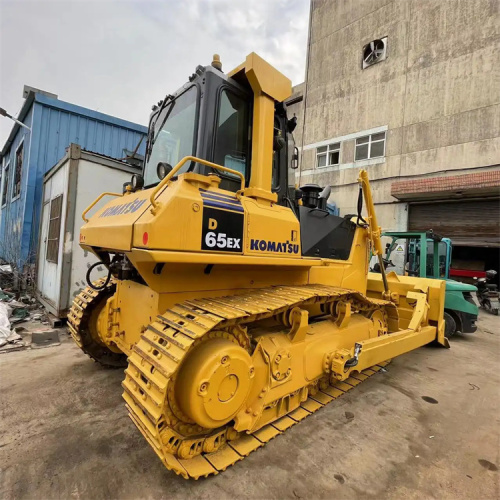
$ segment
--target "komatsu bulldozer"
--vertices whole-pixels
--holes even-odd
[[[368,272],[370,251],[382,259],[380,233],[366,171],[359,174],[358,214],[341,217],[329,213],[325,206],[330,191],[315,185],[295,186],[297,153],[291,136],[297,119],[288,117],[285,101],[291,94],[291,81],[253,52],[234,70],[225,75],[218,57],[207,67],[198,66],[183,88],[158,103],[151,114],[143,175],[135,175],[121,193],[104,193],[84,211],[80,247],[95,254],[109,275],[92,283],[89,268],[89,287],[76,297],[68,317],[69,331],[80,349],[104,366],[126,366],[122,393],[131,418],[167,468],[186,478],[206,477],[224,470],[282,432],[376,373],[392,358],[434,341],[447,347],[443,316],[445,281]],[[95,206],[105,196],[111,196],[106,205]]]

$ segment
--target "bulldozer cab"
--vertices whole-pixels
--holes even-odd
[[[156,186],[183,157],[190,156],[200,158],[242,174],[248,196],[290,208],[299,221],[303,256],[348,260],[356,227],[350,220],[330,214],[326,205],[331,189],[309,184],[296,191],[294,170],[298,166],[295,146],[292,133],[296,125],[296,118],[287,116],[285,100],[291,93],[291,82],[253,53],[245,63],[227,75],[222,72],[218,60],[208,67],[198,66],[188,83],[173,95],[168,95],[155,106],[150,118],[144,180],[145,188]],[[204,175],[215,174],[220,177],[219,189],[236,193],[241,187],[241,179],[232,173],[221,171],[195,161],[184,163],[176,175],[191,172]]]
[[[254,127],[254,93],[245,79],[240,78],[240,82],[213,66],[198,66],[186,85],[172,95],[168,95],[153,108],[149,124],[147,151],[144,172],[145,187],[151,187],[159,183],[170,169],[186,156],[198,157],[239,172],[245,177],[245,186],[250,184],[252,165],[252,131]],[[289,189],[294,187],[294,176],[291,163],[294,146],[292,132],[296,120],[287,118],[286,107],[283,102],[275,102],[271,191],[277,195],[278,204],[286,205]],[[230,173],[217,171],[199,163],[191,162],[185,164],[177,173],[193,172],[206,175],[214,172],[221,177],[219,188],[236,193],[240,186],[239,178]]]

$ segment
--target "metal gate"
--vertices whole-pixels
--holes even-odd
[[[439,235],[451,238],[454,245],[459,246],[490,247],[500,247],[500,199],[490,200],[467,200],[452,202],[444,202],[416,204],[410,204],[409,211],[409,231],[432,230]]]

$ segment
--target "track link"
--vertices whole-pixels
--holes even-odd
[[[101,290],[96,290],[89,286],[84,289],[75,298],[68,314],[68,326],[71,336],[79,347],[92,359],[105,367],[125,367],[127,363],[125,354],[111,351],[110,349],[92,335],[91,330],[92,313],[96,312],[97,308],[101,307],[105,302],[116,290],[116,283],[112,278],[107,286]],[[93,282],[97,287],[101,287],[107,279],[102,278]]]
[[[351,300],[360,311],[393,306],[390,302],[368,298],[355,291],[320,285],[299,286],[281,286],[256,290],[240,295],[213,298],[189,300],[174,306],[159,316],[145,331],[131,353],[125,379],[122,384],[124,391],[123,395],[131,418],[167,468],[187,479],[204,477],[221,472],[287,429],[353,388],[381,369],[387,362],[375,366],[345,380],[309,392],[309,397],[290,413],[250,434],[238,433],[229,426],[217,429],[208,435],[200,435],[201,428],[188,422],[180,426],[177,417],[179,410],[172,395],[176,375],[183,360],[192,348],[207,335],[224,334],[223,329],[247,324],[282,313],[294,307],[318,303],[326,304],[340,298]],[[232,335],[231,340],[244,346],[248,339]]]

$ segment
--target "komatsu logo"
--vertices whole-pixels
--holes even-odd
[[[299,245],[288,242],[290,241],[283,242],[267,241],[265,240],[251,239],[250,244],[250,250],[255,250],[273,252],[280,253],[299,254]]]
[[[114,206],[106,209],[99,217],[106,217],[123,214],[136,212],[145,202],[147,200],[141,200],[137,199],[133,201],[128,203],[127,203]]]

